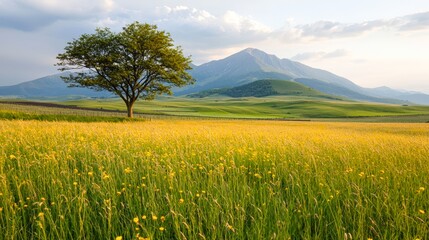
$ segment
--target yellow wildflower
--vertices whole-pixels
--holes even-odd
[[[105,172],[103,172],[102,175],[102,179],[105,180],[110,178],[110,176]]]
[[[137,224],[138,224],[139,220],[139,219],[140,218],[137,217],[133,218],[133,222]]]
[[[146,214],[145,216],[144,214],[142,217],[143,220],[146,220],[147,218]]]
[[[179,198],[179,203],[182,203],[180,204],[184,203],[184,199],[182,197],[180,200]]]
[[[156,221],[158,218],[156,215],[152,215],[152,220]]]
[[[421,209],[419,211],[420,214],[425,214],[425,211]]]
[[[160,231],[164,231],[166,229],[164,227],[160,227],[159,229]]]
[[[122,236],[118,236],[114,239],[117,240],[122,240],[123,239]]]

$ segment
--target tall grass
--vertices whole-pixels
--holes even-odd
[[[0,121],[0,239],[113,239],[121,237],[125,239],[390,239],[425,239],[429,237],[429,185],[429,129],[423,124],[301,123],[242,121],[163,121],[122,123],[80,123],[25,121]]]

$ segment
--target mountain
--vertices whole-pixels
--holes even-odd
[[[354,100],[365,101],[389,103],[404,103],[411,102],[419,104],[428,104],[429,100],[429,95],[419,93],[419,96],[415,96],[415,93],[411,94],[395,90],[385,87],[373,89],[360,87],[348,79],[341,77],[327,71],[310,67],[298,62],[287,59],[281,59],[273,55],[269,54],[257,49],[249,48],[220,60],[212,61],[193,68],[189,73],[197,80],[194,85],[179,89],[173,91],[178,95],[182,95],[199,92],[206,90],[218,88],[231,88],[262,79],[280,79],[284,80],[295,81],[322,92],[346,97]]]
[[[178,89],[177,94],[184,94],[214,88],[231,87],[238,86],[243,84],[262,79],[279,79],[290,80],[296,78],[313,78],[330,83],[336,84],[351,89],[359,89],[359,86],[348,80],[326,71],[310,67],[300,63],[286,59],[280,59],[274,55],[271,55],[257,49],[249,48],[221,60],[214,61],[198,66],[189,72],[197,80],[196,84],[186,89]]]
[[[230,88],[215,89],[207,90],[200,92],[188,95],[190,97],[198,98],[221,95],[225,96],[234,97],[261,97],[281,95],[295,96],[299,96],[320,97],[334,99],[340,99],[337,97],[331,96],[318,91],[308,87],[296,82],[280,80],[258,80],[256,81],[239,86]]]
[[[85,97],[107,97],[112,95],[106,92],[99,92],[85,88],[70,88],[66,86],[68,85],[62,81],[61,76],[67,76],[71,73],[64,72],[66,73],[57,74],[44,77],[30,81],[11,86],[4,86],[0,87],[0,96],[11,96],[31,98],[50,97],[78,96]]]
[[[421,93],[401,91],[395,90],[387,87],[371,88],[364,88],[359,86],[347,79],[336,75],[327,71],[310,67],[295,61],[287,59],[280,59],[274,55],[268,54],[258,49],[248,48],[223,59],[209,62],[198,66],[192,65],[193,69],[189,72],[196,80],[196,84],[180,88],[173,88],[173,92],[177,95],[184,95],[219,88],[232,88],[244,85],[262,79],[276,79],[296,82],[324,93],[338,96],[342,96],[353,100],[390,103],[397,103],[404,104],[413,103],[429,105],[429,95]],[[112,95],[105,92],[98,92],[83,88],[68,88],[66,84],[59,78],[64,74],[66,75],[70,73],[62,73],[11,86],[4,87],[0,87],[0,96],[14,96],[34,98],[47,97],[62,97],[72,95],[86,97],[107,97]]]
[[[349,89],[345,87],[330,83],[325,82],[315,79],[298,78],[293,80],[294,81],[324,93],[339,96],[345,97],[351,99],[362,101],[377,102],[384,103],[401,104],[405,101],[396,99],[391,99],[386,96],[384,98],[380,97],[376,97],[369,95],[362,94],[360,91],[354,91]]]

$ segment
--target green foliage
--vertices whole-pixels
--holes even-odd
[[[121,117],[99,116],[87,116],[77,115],[55,114],[34,114],[21,112],[5,111],[0,111],[0,119],[11,120],[34,120],[43,121],[56,122],[60,121],[73,122],[116,122],[139,121],[145,121],[142,119],[132,119]]]
[[[311,88],[305,86],[299,83],[283,80],[258,80],[253,82],[243,85],[231,88],[215,89],[203,91],[198,93],[190,94],[189,97],[197,98],[201,98],[216,95],[222,95],[236,98],[241,97],[263,97],[277,95],[304,96],[323,97],[335,99],[338,99],[338,97],[328,95],[315,90]]]
[[[149,100],[160,94],[171,94],[171,86],[182,86],[193,83],[193,79],[186,71],[191,69],[190,65],[191,61],[189,57],[184,57],[180,47],[174,47],[172,39],[169,34],[163,31],[159,31],[155,25],[143,24],[135,22],[124,27],[122,32],[116,33],[107,28],[99,29],[93,34],[85,34],[71,42],[65,47],[65,52],[57,55],[59,71],[76,70],[85,70],[62,78],[71,87],[85,87],[100,91],[106,90],[119,96],[127,105],[128,113],[132,115],[132,106],[138,98]]]

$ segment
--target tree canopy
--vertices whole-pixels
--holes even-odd
[[[159,31],[155,25],[143,24],[135,22],[124,27],[120,33],[114,33],[108,28],[99,28],[92,34],[83,34],[79,38],[67,43],[63,53],[57,55],[59,71],[79,70],[62,79],[72,87],[84,87],[100,91],[105,90],[113,93],[120,97],[126,104],[129,118],[133,116],[133,105],[139,99],[150,100],[161,94],[172,94],[171,88],[175,86],[179,87],[191,84],[195,81],[187,72],[190,68],[190,57],[184,57],[181,47],[175,47],[169,33]]]

